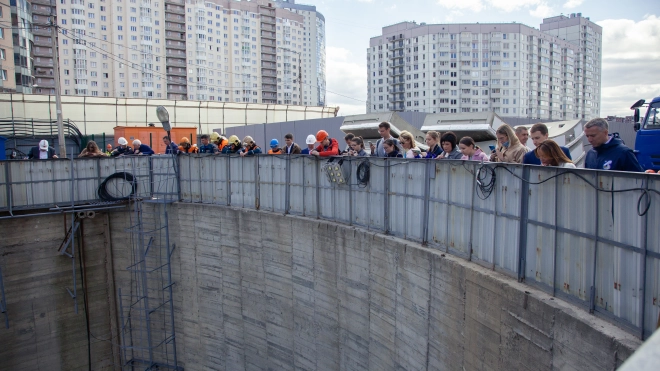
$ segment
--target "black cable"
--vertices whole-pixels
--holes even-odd
[[[370,163],[368,160],[364,160],[366,161],[363,161],[358,165],[356,173],[356,177],[358,181],[358,185],[362,187],[366,187],[368,184],[370,177]]]
[[[650,189],[639,187],[615,190],[605,189],[593,184],[586,178],[574,170],[569,169],[558,173],[538,182],[532,182],[521,177],[507,167],[502,165],[489,166],[488,164],[482,164],[477,171],[477,177],[481,173],[482,169],[490,169],[490,174],[492,174],[492,184],[494,187],[495,177],[495,169],[500,168],[504,169],[516,178],[531,185],[539,185],[558,177],[567,174],[573,175],[579,178],[598,192],[609,193],[619,193],[640,191],[641,193],[638,199],[637,206],[637,212],[639,216],[644,216],[650,208],[651,204],[651,197],[650,193],[654,193],[660,196],[660,192],[654,189]],[[642,200],[646,196],[646,202],[642,210],[641,208],[643,204]],[[489,193],[485,194],[487,198],[493,190],[491,189]]]
[[[83,300],[85,315],[87,337],[88,347],[88,362],[89,370],[92,371],[91,344],[91,337],[89,314],[88,302],[87,287],[87,283],[85,278],[82,249],[82,234],[84,233],[83,228],[83,222],[84,221],[80,220],[80,229],[75,233],[79,233],[80,238],[77,239],[78,245],[79,261],[79,265],[81,280],[81,285],[83,293]]]
[[[107,201],[120,201],[129,199],[136,194],[138,185],[136,180],[134,176],[130,173],[126,172],[116,172],[105,179],[99,186],[97,193],[100,199]],[[113,179],[122,179],[131,184],[131,192],[129,195],[121,197],[116,197],[110,194],[107,189],[108,182]]]
[[[496,179],[496,173],[494,168],[482,165],[477,171],[475,176],[476,178],[476,191],[477,195],[480,199],[485,200],[491,195],[495,187]]]

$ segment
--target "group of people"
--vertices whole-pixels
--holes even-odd
[[[285,134],[283,147],[277,138],[270,140],[268,155],[294,155],[298,154],[324,157],[341,156],[443,159],[457,159],[487,162],[519,163],[524,164],[575,168],[569,149],[549,139],[548,127],[541,123],[534,124],[529,130],[524,126],[520,126],[515,129],[504,123],[496,129],[497,144],[490,147],[490,153],[487,153],[476,144],[473,138],[466,136],[459,139],[455,133],[449,131],[441,134],[432,130],[426,133],[425,141],[428,149],[423,151],[418,147],[412,134],[407,131],[400,132],[398,140],[392,136],[390,122],[381,122],[378,127],[380,138],[373,144],[370,140],[366,145],[363,138],[349,133],[344,138],[347,147],[341,151],[338,140],[330,137],[327,131],[321,129],[315,135],[311,134],[305,139],[305,149],[295,143],[293,133]],[[586,154],[585,167],[591,169],[642,172],[643,170],[631,149],[625,146],[618,136],[609,134],[607,121],[599,117],[586,123],[584,127],[585,135],[592,147]],[[163,137],[163,141],[166,146],[166,154],[191,153],[214,154],[237,154],[241,156],[250,156],[263,153],[252,137],[247,135],[242,141],[234,134],[227,138],[215,132],[210,135],[205,134],[200,137],[200,145],[192,144],[188,137],[183,137],[177,146],[168,136]],[[117,147],[108,144],[104,153],[94,141],[89,141],[78,157],[114,157],[128,155],[154,155],[153,149],[139,140],[135,139],[130,147],[125,137],[119,137]],[[41,140],[38,146],[33,147],[28,154],[28,159],[43,159],[58,158],[47,140]],[[530,136],[535,147],[533,150],[525,146]]]

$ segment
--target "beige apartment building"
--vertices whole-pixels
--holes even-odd
[[[14,61],[13,42],[11,28],[11,8],[8,0],[0,0],[0,91],[6,92],[16,90],[15,73]]]
[[[52,18],[60,30],[57,39],[62,95],[114,97],[133,97],[163,99],[282,104],[325,105],[325,20],[315,7],[297,4],[293,1],[181,0],[33,0],[35,93],[54,94],[52,32],[49,23]]]
[[[474,24],[421,24],[406,22],[384,27],[381,35],[371,39],[368,51],[368,95],[367,112],[400,111],[413,111],[437,113],[451,113],[493,111],[504,117],[557,120],[598,118],[600,112],[602,28],[579,14],[544,19],[540,30],[518,23]]]

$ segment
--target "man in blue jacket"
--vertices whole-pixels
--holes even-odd
[[[538,123],[531,126],[530,133],[534,146],[537,147],[546,140],[550,139],[549,138],[547,126],[542,123]],[[541,165],[540,159],[536,157],[535,153],[532,149],[524,155],[523,160],[523,164],[536,165]],[[563,146],[560,146],[561,149],[568,158],[572,160],[571,154],[568,148]]]
[[[622,140],[616,135],[610,136],[608,132],[609,127],[607,121],[601,118],[597,118],[589,121],[584,127],[585,136],[593,148],[587,152],[585,163],[585,168],[601,170],[609,170],[639,172],[643,172],[643,168],[640,165],[632,149],[624,145]]]

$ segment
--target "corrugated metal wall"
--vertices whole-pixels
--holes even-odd
[[[612,319],[639,336],[647,336],[654,332],[660,313],[660,230],[650,223],[660,219],[660,179],[655,175],[495,164],[444,160],[440,161],[366,158],[344,158],[342,165],[350,176],[342,186],[330,181],[323,169],[329,160],[306,156],[262,156],[242,158],[217,155],[177,156],[177,165],[167,156],[88,160],[18,161],[0,162],[0,210],[15,210],[65,204],[94,201],[99,183],[108,175],[118,171],[129,171],[138,177],[140,197],[180,196],[182,202],[214,204],[331,220],[411,240],[464,258],[519,279],[604,317]],[[369,182],[362,182],[356,174],[368,166]],[[495,173],[495,181],[490,194],[478,185],[488,184]],[[171,176],[173,167],[179,169],[178,181]],[[332,165],[335,173],[340,159],[336,157]]]

